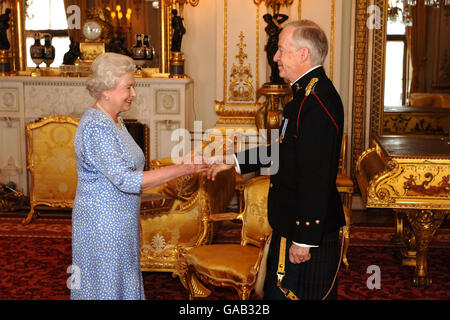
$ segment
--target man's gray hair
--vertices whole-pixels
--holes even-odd
[[[100,98],[101,94],[104,90],[114,89],[117,85],[116,80],[128,72],[134,72],[135,66],[134,60],[127,56],[115,53],[108,52],[100,55],[93,62],[91,66],[91,73],[86,82],[86,87],[90,95],[96,99]]]
[[[306,20],[301,20],[293,21],[285,25],[283,29],[290,28],[294,28],[292,35],[293,45],[298,49],[305,47],[309,49],[311,57],[311,62],[313,66],[323,64],[328,52],[328,41],[325,33],[319,25],[312,21],[304,19]]]

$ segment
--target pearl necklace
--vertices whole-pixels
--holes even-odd
[[[106,115],[107,115],[108,118],[111,119],[111,120],[119,130],[122,130],[122,126],[119,120],[119,118],[117,122],[115,121],[114,120],[108,112],[106,112],[104,108],[97,102],[96,101],[96,105],[99,109],[101,111]]]

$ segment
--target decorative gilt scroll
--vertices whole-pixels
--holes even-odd
[[[252,72],[250,64],[244,64],[245,59],[249,56],[244,52],[244,48],[247,46],[244,42],[244,33],[241,31],[239,36],[240,40],[237,46],[239,47],[239,51],[236,57],[240,63],[238,65],[234,64],[231,69],[231,76],[229,88],[229,92],[230,100],[235,101],[252,101],[254,98],[254,90],[252,82]]]

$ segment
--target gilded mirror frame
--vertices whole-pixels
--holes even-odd
[[[12,21],[10,29],[11,35],[11,42],[13,66],[13,71],[20,75],[27,70],[26,58],[25,31],[25,0],[16,0],[18,1],[6,0],[9,2],[9,6],[12,10]],[[169,70],[169,58],[170,40],[171,24],[170,22],[171,18],[170,14],[171,8],[170,0],[160,0],[161,12],[160,11],[162,24],[160,29],[161,45],[161,61],[159,74],[168,74]]]
[[[357,159],[372,143],[374,137],[382,134],[383,126],[385,62],[387,15],[387,0],[357,0],[355,7],[355,32],[354,71],[352,114],[351,169],[352,178],[354,176]],[[369,19],[377,19],[374,14],[379,15],[378,24],[373,28],[368,27]],[[369,10],[369,6],[373,6],[373,10]]]

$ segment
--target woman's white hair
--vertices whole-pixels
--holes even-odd
[[[134,72],[135,68],[135,63],[130,57],[115,53],[110,52],[99,55],[93,62],[91,66],[91,73],[86,82],[86,87],[92,97],[98,99],[104,90],[114,89],[117,85],[116,80],[128,72]]]

